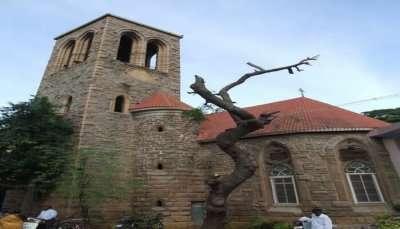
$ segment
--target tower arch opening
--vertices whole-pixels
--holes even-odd
[[[78,50],[76,62],[80,62],[84,61],[88,59],[94,36],[94,32],[91,31],[86,33],[79,39],[79,48]]]
[[[60,60],[59,61],[59,68],[67,68],[71,65],[73,54],[73,52],[75,48],[76,41],[74,40],[69,40],[71,41],[67,42],[61,50]]]
[[[133,62],[134,56],[136,52],[137,54],[137,50],[134,50],[138,48],[139,37],[133,32],[125,32],[121,34],[118,50],[117,56],[117,60],[119,60],[122,62],[129,63]]]
[[[167,70],[167,48],[165,44],[161,41],[157,39],[152,39],[147,42],[146,49],[145,64],[145,68],[151,69],[152,70],[156,70],[166,72]]]

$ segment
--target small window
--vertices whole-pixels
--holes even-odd
[[[205,203],[203,202],[192,202],[191,209],[192,221],[194,225],[202,225],[205,215]]]
[[[375,174],[371,166],[368,165],[368,163],[361,161],[354,161],[350,162],[346,168],[346,173],[348,180],[355,202],[358,203],[383,202],[383,198],[379,187],[376,178]]]
[[[163,203],[162,200],[157,200],[156,205],[158,207],[163,207]]]
[[[164,131],[164,127],[162,126],[158,126],[157,130],[159,131],[157,132],[163,132]]]
[[[132,52],[133,38],[128,34],[126,34],[121,36],[120,41],[117,57],[117,59],[123,62],[129,63],[130,62],[131,50]]]
[[[64,113],[68,113],[70,110],[72,102],[72,96],[68,96],[65,103],[64,108]]]
[[[158,163],[157,168],[157,169],[162,170],[163,170],[163,164],[162,163]]]
[[[271,178],[270,176],[271,182],[274,202],[278,204],[297,204],[298,200],[296,188],[293,175],[291,170],[287,165],[279,164],[281,165],[276,165],[272,167],[271,174]]]
[[[159,49],[158,45],[153,42],[151,42],[147,44],[146,52],[145,67],[151,69],[157,69]]]
[[[114,112],[125,112],[125,100],[124,96],[121,95],[121,96],[116,97],[114,108]]]

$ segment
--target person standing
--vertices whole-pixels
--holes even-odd
[[[311,226],[312,229],[332,229],[333,227],[332,222],[329,216],[325,214],[323,214],[323,210],[321,208],[317,207],[317,208],[312,209]]]

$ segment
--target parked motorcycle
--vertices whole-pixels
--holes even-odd
[[[56,220],[50,227],[50,229],[86,229],[88,228],[88,224],[86,219],[80,218],[72,218],[60,221]],[[23,229],[36,229],[39,227],[40,223],[43,223],[43,220],[37,218],[29,217],[26,220],[23,225]]]
[[[36,229],[42,221],[42,220],[36,218],[30,217],[29,216],[23,224],[23,229]]]

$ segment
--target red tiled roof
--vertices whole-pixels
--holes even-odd
[[[131,104],[129,110],[134,111],[148,109],[155,109],[160,108],[167,109],[171,109],[188,110],[192,108],[188,105],[182,102],[176,97],[168,94],[168,93],[161,91],[158,92],[144,99],[139,103],[135,104]]]
[[[321,102],[304,97],[301,97],[293,99],[245,108],[245,109],[258,117],[261,113],[279,111],[280,113],[276,114],[277,118],[264,128],[249,134],[248,137],[254,136],[284,134],[290,133],[313,132],[348,131],[366,131],[375,128],[384,127],[389,125],[388,123],[346,110]],[[226,129],[236,126],[230,117],[227,112],[208,115],[206,120],[201,123],[198,138],[199,141],[213,141],[217,135]]]

